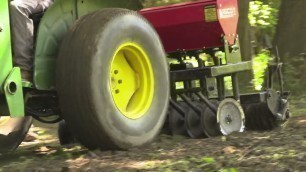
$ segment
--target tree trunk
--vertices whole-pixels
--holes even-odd
[[[304,73],[306,65],[306,28],[306,9],[305,11],[306,4],[306,0],[283,0],[280,8],[279,19],[275,37],[274,40],[274,46],[278,46],[279,54],[281,59],[284,63],[284,67],[285,81],[287,88],[294,94],[299,94],[303,92],[305,93],[306,80],[304,79],[305,75]]]
[[[279,16],[279,20],[274,41],[274,45],[278,47],[280,56],[283,58],[283,61],[287,61],[288,58],[299,56],[302,53],[306,53],[306,33],[305,35],[306,27],[306,0],[283,0],[280,10]]]
[[[249,8],[249,4],[250,0],[238,0],[239,6],[239,14],[238,31],[239,39],[240,41],[243,60],[251,60],[252,58],[252,53],[251,34],[251,28],[249,22],[248,16]]]
[[[242,60],[247,61],[252,60],[252,49],[251,32],[251,28],[249,22],[248,16],[249,10],[249,4],[250,0],[238,0],[239,9],[239,13],[238,32],[241,49]],[[239,76],[239,84],[242,92],[249,92],[254,89],[252,83],[251,85],[252,78],[253,80],[253,75],[251,71],[245,71],[247,72],[240,73]]]

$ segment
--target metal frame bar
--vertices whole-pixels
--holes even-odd
[[[251,60],[246,62],[242,62],[235,64],[231,64],[220,66],[207,67],[197,68],[187,69],[183,70],[171,71],[170,74],[170,78],[171,82],[185,81],[188,80],[195,80],[200,79],[204,77],[211,77],[226,76],[230,76],[231,74],[241,72],[252,69],[252,64]]]
[[[218,100],[221,101],[226,98],[225,91],[225,86],[224,79],[226,76],[230,76],[232,80],[233,94],[233,98],[238,101],[240,101],[240,97],[238,79],[237,73],[252,69],[252,62],[250,61],[242,62],[238,38],[237,36],[236,43],[234,46],[230,47],[227,41],[224,38],[224,47],[221,47],[225,52],[227,64],[222,64],[222,55],[218,54],[219,49],[213,49],[215,50],[208,49],[207,51],[213,58],[216,66],[205,66],[204,62],[199,56],[199,54],[204,52],[204,50],[190,51],[187,52],[181,51],[171,54],[170,58],[175,58],[181,63],[179,64],[170,66],[171,72],[170,70],[171,96],[172,97],[171,101],[176,101],[178,97],[179,97],[191,107],[195,112],[199,113],[197,108],[192,104],[193,96],[195,93],[199,100],[205,103],[209,108],[215,112],[217,111],[217,107],[211,103],[208,97],[209,90],[206,88],[207,78],[215,78],[216,82],[215,88],[217,88]],[[194,57],[197,60],[198,66],[197,68],[188,68],[184,61],[187,55]],[[193,88],[191,82],[195,80],[200,81],[200,87]],[[184,88],[176,90],[176,82],[184,82]]]

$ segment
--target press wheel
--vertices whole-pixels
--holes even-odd
[[[219,105],[217,112],[217,123],[219,124],[221,132],[223,135],[227,135],[233,132],[243,132],[245,128],[245,116],[242,108],[240,104],[240,103],[233,99],[229,98],[222,100],[221,103]]]

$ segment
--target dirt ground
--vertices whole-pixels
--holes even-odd
[[[38,139],[33,142],[23,143],[17,151],[0,156],[0,171],[88,171],[220,171],[224,172],[247,171],[282,171],[287,172],[306,171],[306,117],[301,109],[302,105],[304,109],[305,103],[295,103],[293,107],[295,114],[284,127],[268,132],[253,132],[249,131],[242,133],[235,133],[229,136],[223,136],[205,139],[189,139],[177,136],[172,137],[165,135],[159,136],[154,143],[145,147],[134,149],[127,151],[90,151],[76,144],[68,148],[61,147],[58,142],[56,135],[56,127],[35,127],[31,130],[38,135]]]

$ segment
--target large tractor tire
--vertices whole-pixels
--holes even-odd
[[[99,148],[105,150],[128,149],[132,147],[143,145],[153,140],[159,133],[164,123],[166,117],[169,99],[169,74],[168,65],[162,44],[157,34],[150,24],[141,16],[135,12],[123,9],[104,9],[84,16],[73,25],[64,36],[61,48],[59,54],[57,80],[57,87],[62,114],[68,126],[76,137],[79,142],[90,149],[94,149]]]
[[[0,117],[0,153],[3,153],[15,150],[18,147],[25,137],[32,123],[32,117],[16,118],[4,117]]]

